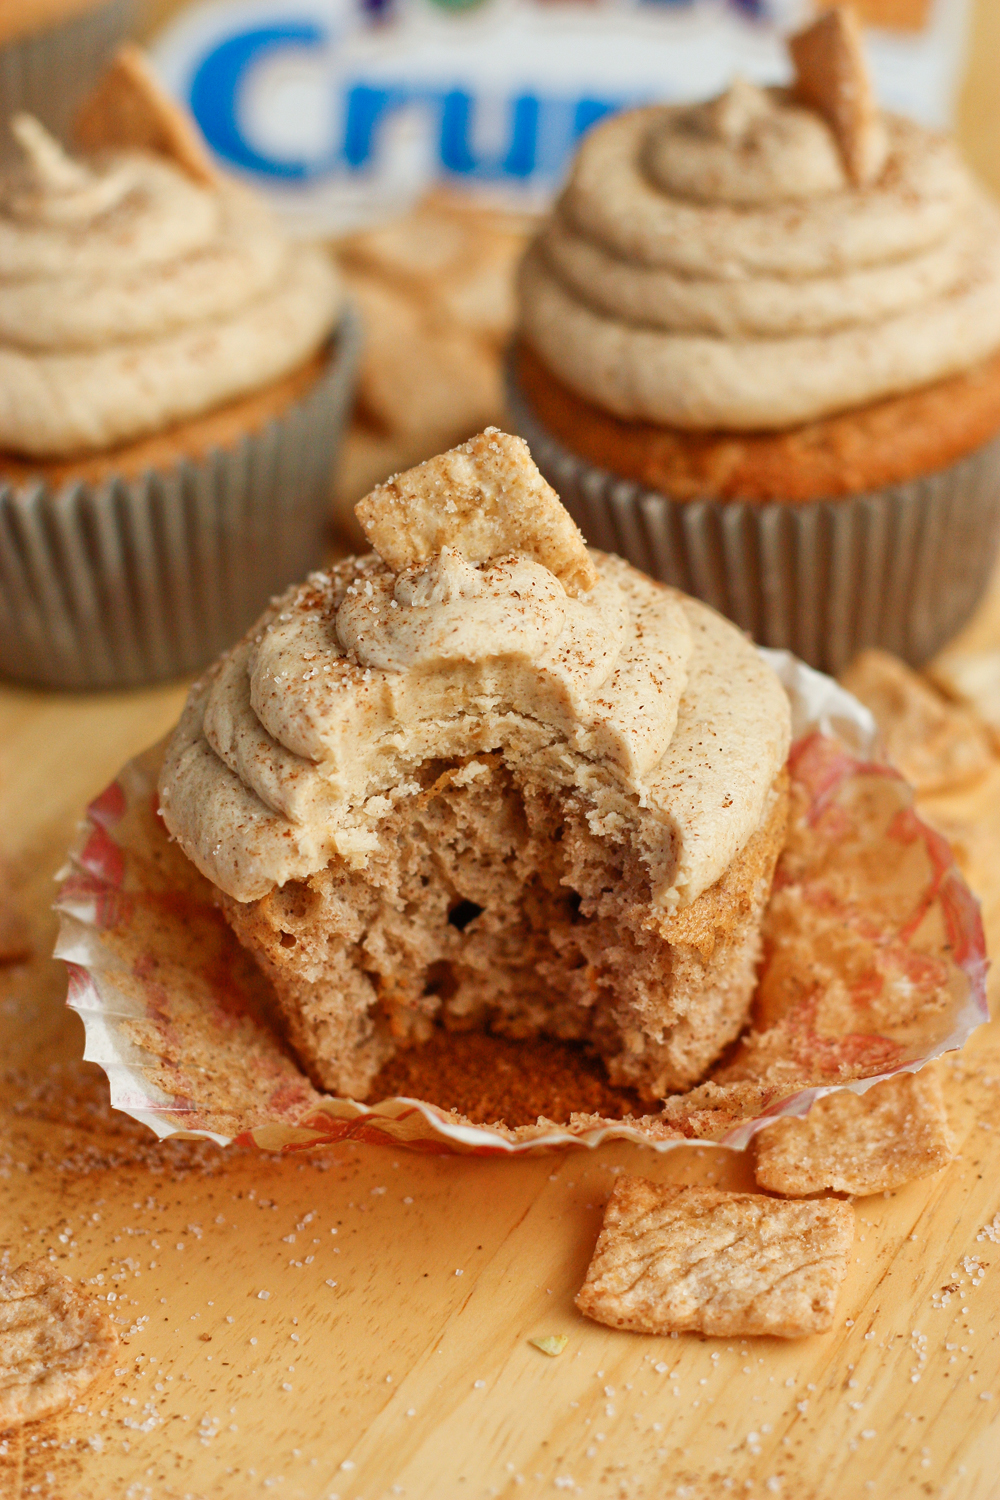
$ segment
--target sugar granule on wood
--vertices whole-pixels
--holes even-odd
[[[617,1181],[606,1210],[603,1228],[576,1304],[585,1315],[611,1326],[656,1334],[690,1331],[722,1336],[769,1334],[791,1338],[830,1329],[854,1233],[853,1210],[832,1200],[794,1204],[753,1194],[655,1184],[645,1179],[623,1176]]]

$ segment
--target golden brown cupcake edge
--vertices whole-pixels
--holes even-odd
[[[150,469],[169,469],[184,458],[199,460],[214,449],[232,450],[243,436],[260,431],[270,421],[280,419],[291,407],[306,397],[328,368],[329,350],[324,350],[283,378],[254,393],[177,424],[167,430],[109,450],[58,460],[28,459],[15,454],[0,452],[0,482],[17,486],[41,479],[54,489],[71,482],[98,484],[111,476],[133,479]]]
[[[524,342],[515,349],[516,381],[540,421],[556,439],[587,462],[681,501],[704,499],[802,503],[822,498],[839,498],[902,483],[943,469],[978,449],[1000,433],[1000,353],[971,370],[924,388],[780,432],[696,432],[617,418],[581,398],[561,383]]]

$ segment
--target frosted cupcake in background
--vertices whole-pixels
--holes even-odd
[[[22,156],[0,183],[0,670],[18,679],[59,686],[96,686],[144,681],[193,669],[238,635],[271,594],[320,559],[333,456],[350,387],[355,336],[345,325],[341,280],[323,249],[288,243],[260,201],[216,174],[190,121],[160,93],[139,52],[126,50],[81,116],[78,130],[87,154],[71,157],[31,115],[10,122]]]
[[[597,126],[583,142],[567,187],[520,269],[520,327],[509,392],[517,425],[590,541],[711,602],[767,645],[790,647],[812,664],[837,671],[863,646],[879,645],[918,664],[960,627],[984,588],[996,552],[1000,508],[1000,215],[943,137],[876,109],[854,16],[838,8],[789,41],[796,76],[790,88],[762,90],[738,79],[723,96],[702,105],[641,108]]]
[[[137,8],[136,0],[0,0],[0,121],[5,121],[18,111],[30,111],[55,133],[67,134],[80,103],[107,66],[116,47],[128,33]],[[0,160],[5,161],[14,156],[13,144],[5,140],[0,141]]]

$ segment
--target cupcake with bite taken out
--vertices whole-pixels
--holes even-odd
[[[0,673],[20,680],[64,688],[126,685],[189,672],[237,637],[271,595],[320,559],[327,516],[330,473],[351,382],[356,340],[335,267],[322,249],[289,243],[262,203],[215,172],[190,120],[160,92],[140,53],[126,49],[78,121],[82,153],[70,155],[31,115],[10,122],[20,158],[0,179]]]
[[[761,926],[786,828],[790,705],[778,678],[738,629],[702,604],[652,580],[617,558],[590,551],[519,439],[491,430],[379,487],[356,508],[371,550],[288,590],[194,688],[162,761],[159,811],[182,852],[212,883],[225,918],[271,981],[285,1032],[301,1063],[322,1090],[364,1100],[387,1061],[439,1033],[470,1030],[577,1041],[602,1058],[610,1080],[654,1102],[697,1081],[746,1023],[761,950]]]
[[[519,333],[511,364],[510,398],[516,424],[590,540],[712,603],[765,644],[789,647],[814,665],[837,671],[863,646],[881,646],[919,664],[968,617],[985,584],[996,552],[1000,507],[1000,214],[974,182],[949,140],[875,107],[857,25],[850,11],[837,8],[789,41],[795,79],[788,88],[761,89],[740,80],[705,104],[643,108],[600,123],[584,140],[562,197],[521,264]]]

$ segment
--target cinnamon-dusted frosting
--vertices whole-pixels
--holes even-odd
[[[522,334],[554,373],[578,394],[620,417],[696,429],[779,429],[902,392],[968,368],[1000,347],[1000,216],[947,141],[902,118],[882,114],[869,141],[872,182],[860,187],[850,181],[843,150],[827,120],[784,90],[761,90],[739,79],[722,97],[694,107],[649,107],[600,124],[584,139],[565,192],[524,262],[521,275]]]
[[[618,559],[587,551],[577,532],[571,558],[563,531],[560,559],[569,577],[588,580],[577,592],[529,552],[534,534],[551,533],[566,515],[536,470],[522,441],[491,430],[456,451],[421,466],[359,508],[371,533],[406,493],[456,520],[435,554],[390,568],[377,554],[351,559],[289,591],[193,690],[166,754],[160,785],[162,816],[188,856],[216,885],[240,901],[254,900],[291,879],[305,878],[337,856],[360,868],[378,841],[378,824],[400,798],[414,795],[413,771],[428,759],[454,760],[498,749],[519,774],[555,788],[576,789],[589,799],[594,831],[635,838],[650,870],[655,902],[668,909],[686,905],[716,881],[757,828],[789,745],[789,705],[778,680],[739,631],[708,608],[650,580]],[[483,530],[469,499],[496,486],[497,473],[504,475],[508,533],[498,554],[470,561],[462,546],[481,553]],[[442,474],[465,474],[466,492],[442,493]],[[474,758],[459,775],[476,775]],[[524,526],[524,550],[512,544]]]
[[[44,458],[107,448],[164,428],[278,380],[312,355],[330,333],[338,316],[342,295],[335,268],[320,250],[289,245],[261,204],[234,184],[200,185],[165,158],[139,152],[110,152],[82,161],[69,159],[36,121],[23,115],[13,123],[26,160],[0,183],[0,449]]]

